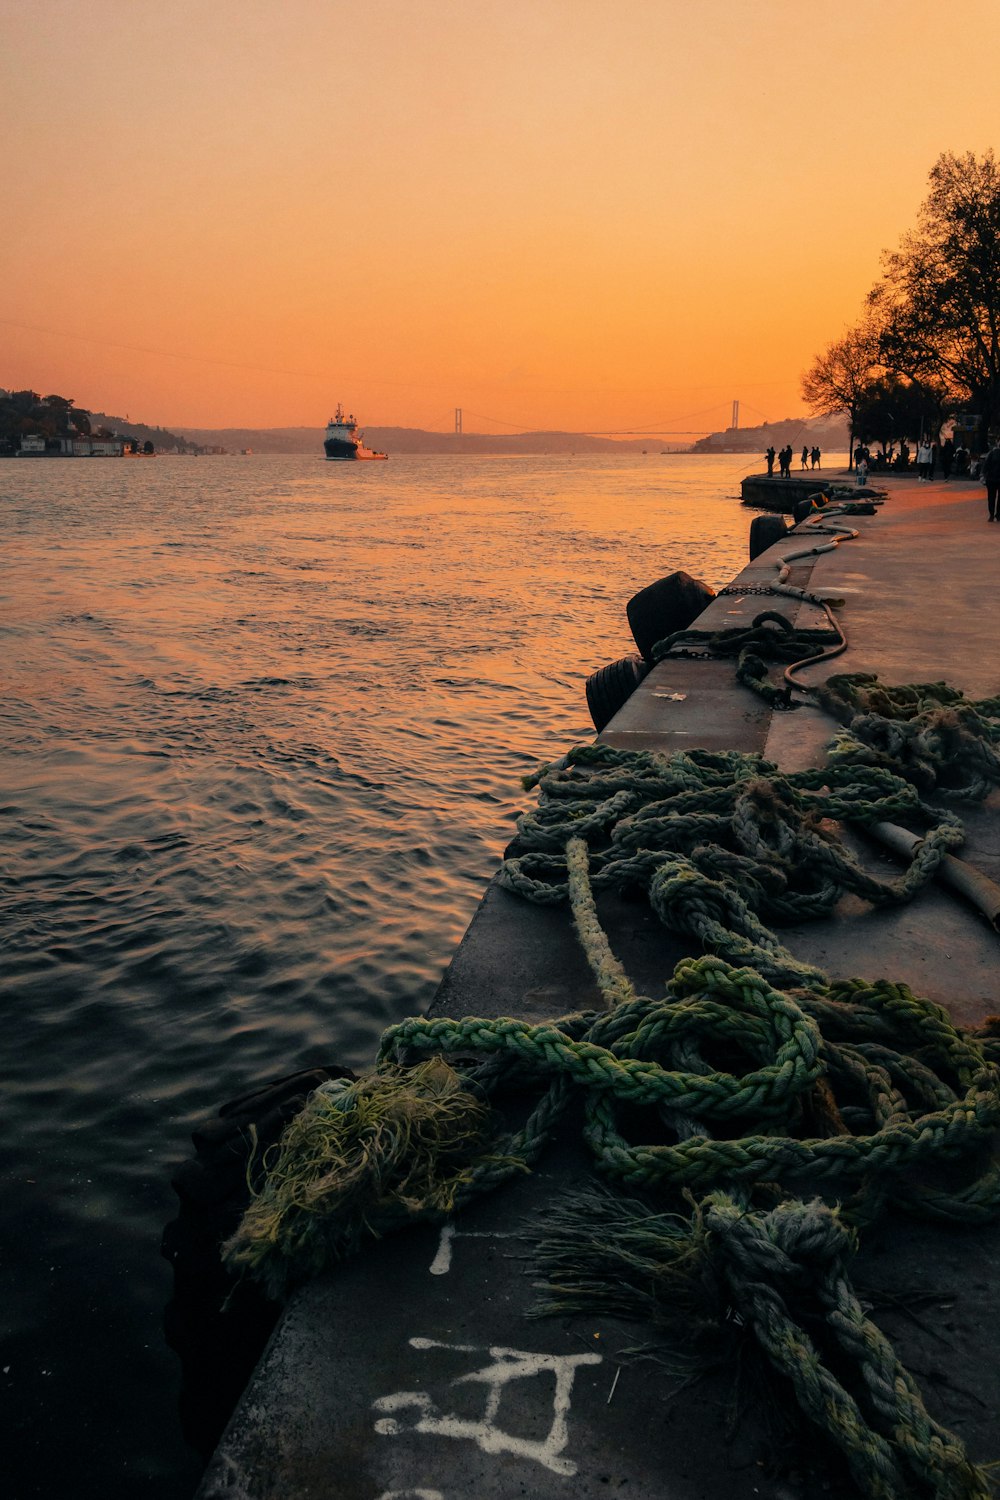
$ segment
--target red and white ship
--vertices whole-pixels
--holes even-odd
[[[358,432],[357,424],[355,418],[344,414],[342,406],[338,403],[335,416],[330,419],[325,433],[324,446],[327,461],[345,461],[387,459],[388,454],[364,447],[363,434]]]

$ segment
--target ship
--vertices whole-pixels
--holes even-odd
[[[324,447],[327,460],[334,461],[343,461],[387,459],[386,453],[373,450],[364,446],[363,434],[358,432],[357,424],[353,415],[346,416],[339,402],[335,414],[330,420],[327,427],[324,442]]]

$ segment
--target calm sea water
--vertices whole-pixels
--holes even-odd
[[[367,1065],[385,1025],[425,1008],[510,835],[524,770],[593,734],[583,696],[586,675],[633,648],[623,608],[634,591],[681,566],[718,587],[745,565],[750,515],[735,500],[751,458],[640,457],[408,458],[344,467],[305,457],[0,462],[0,718],[3,1190],[0,1224],[0,1387],[5,1415],[4,1492],[11,1496],[187,1499],[201,1464],[183,1443],[175,1410],[180,1375],[159,1326],[171,1279],[157,1242],[176,1205],[168,1181],[196,1119],[262,1080],[320,1061]]]

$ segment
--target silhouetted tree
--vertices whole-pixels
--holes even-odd
[[[903,238],[898,250],[883,255],[883,275],[869,296],[869,306],[879,326],[879,358],[887,369],[919,381],[929,379],[942,383],[953,401],[981,414],[988,428],[1000,427],[1000,167],[989,149],[984,155],[943,153],[930,172],[930,193],[921,208],[917,228]]]
[[[826,415],[846,415],[850,429],[850,464],[853,464],[854,437],[857,431],[857,419],[863,403],[880,371],[876,333],[871,323],[866,322],[851,330],[840,339],[833,342],[802,378],[801,387],[804,400],[815,412]]]
[[[856,432],[859,439],[868,444],[878,442],[884,456],[894,446],[907,439],[915,442],[924,434],[937,438],[948,403],[947,394],[942,385],[929,382],[909,381],[896,376],[883,376],[872,381],[859,406],[856,417]]]
[[[61,437],[69,435],[71,428],[80,430],[72,399],[51,394],[44,397],[41,405],[50,415],[44,425],[53,427],[53,435]]]

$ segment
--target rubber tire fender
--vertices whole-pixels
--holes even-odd
[[[786,536],[789,528],[783,516],[774,514],[763,514],[755,517],[751,523],[749,535],[749,558],[752,562],[762,553]]]
[[[627,701],[649,670],[642,658],[635,654],[630,654],[595,671],[586,681],[586,701],[596,730],[599,734]]]
[[[675,632],[687,629],[715,597],[715,592],[705,583],[682,570],[678,570],[658,580],[640,591],[629,600],[626,609],[628,622],[636,644],[644,660],[651,665],[651,651],[656,643]]]

